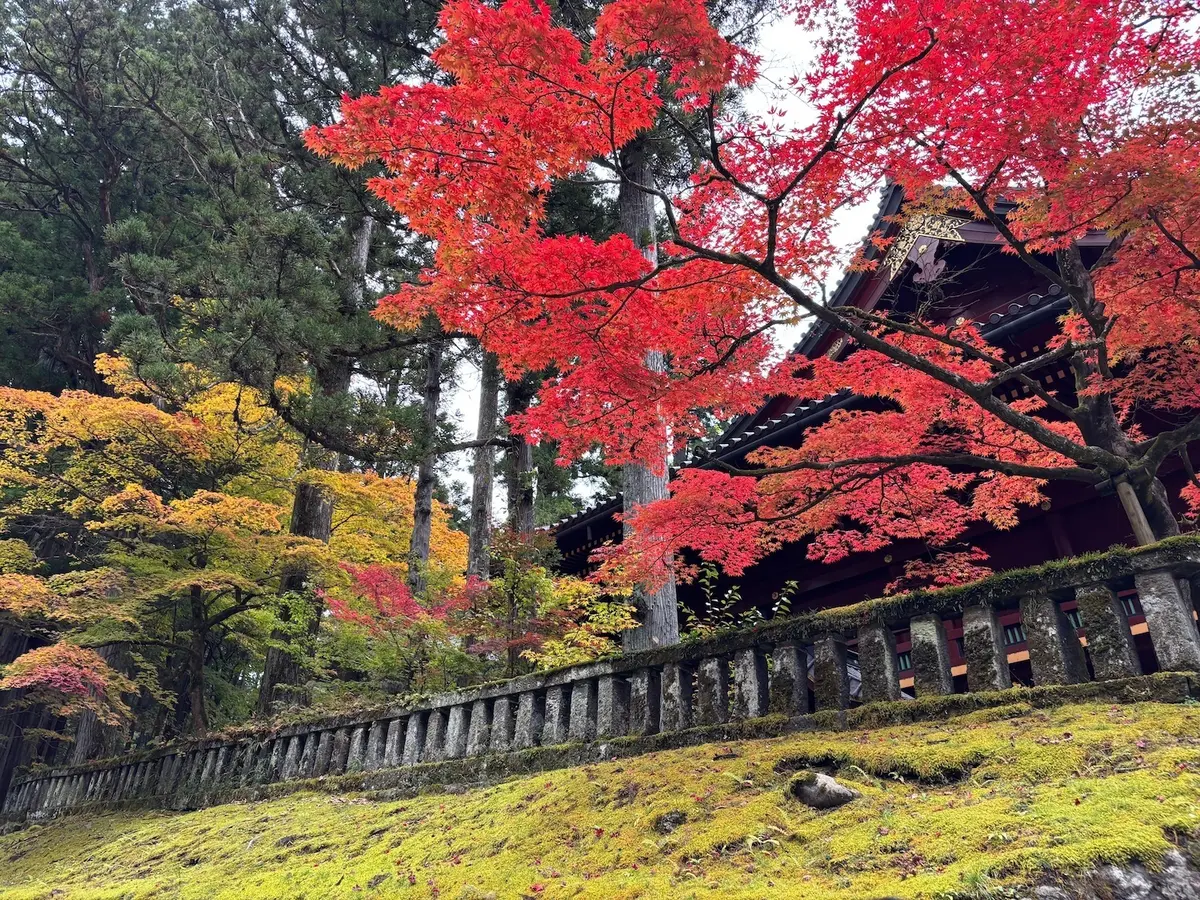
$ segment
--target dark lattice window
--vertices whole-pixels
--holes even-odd
[[[1025,632],[1022,623],[1019,622],[1004,626],[1004,638],[1006,646],[1010,646],[1025,642],[1026,638]]]

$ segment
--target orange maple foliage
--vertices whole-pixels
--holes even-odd
[[[287,597],[279,597],[282,575],[295,568],[308,572],[314,584],[345,582],[338,562],[397,564],[403,559],[412,522],[412,482],[366,474],[300,471],[300,436],[279,421],[254,391],[198,375],[196,390],[175,413],[131,396],[105,397],[74,391],[59,396],[0,388],[0,524],[13,533],[39,536],[42,551],[56,556],[44,566],[26,542],[13,540],[0,544],[0,619],[16,628],[51,634],[90,648],[115,646],[139,655],[144,685],[166,700],[191,679],[194,727],[204,729],[203,686],[208,648],[220,641],[237,640],[241,652],[262,648]],[[286,504],[300,478],[322,481],[335,499],[334,536],[330,544],[288,533]],[[465,567],[466,536],[452,530],[445,509],[437,503],[431,544],[437,584],[450,583]],[[60,682],[57,657],[44,652],[20,657],[16,670],[30,686]],[[115,379],[127,370],[118,360],[105,366]],[[117,379],[117,386],[132,392],[142,383]],[[96,692],[95,704],[120,697]],[[73,713],[97,707],[71,705]]]

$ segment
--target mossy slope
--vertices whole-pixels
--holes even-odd
[[[0,896],[7,898],[443,898],[691,898],[826,898],[1003,896],[1004,887],[1039,879],[1046,871],[1081,872],[1102,861],[1155,860],[1180,836],[1200,833],[1200,706],[1146,703],[1129,706],[1084,704],[1037,711],[1018,705],[964,715],[946,722],[695,747],[517,779],[495,787],[401,800],[298,794],[267,802],[224,805],[191,813],[131,812],[71,818],[0,838]],[[783,796],[791,769],[823,766],[860,791],[863,798],[832,812],[816,813]]]

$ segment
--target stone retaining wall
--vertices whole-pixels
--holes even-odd
[[[677,734],[702,735],[741,723],[835,724],[852,706],[876,704],[927,704],[954,691],[944,619],[962,616],[967,692],[992,694],[1012,687],[998,613],[1018,607],[1026,634],[1033,679],[1038,690],[1090,681],[1089,659],[1097,681],[1127,684],[1141,674],[1130,628],[1115,591],[1135,586],[1161,670],[1200,672],[1200,646],[1188,581],[1200,573],[1200,540],[1189,537],[993,577],[964,588],[910,594],[802,616],[760,628],[427,698],[420,703],[268,730],[244,729],[235,736],[182,743],[117,759],[40,772],[13,783],[0,811],[7,819],[46,818],[69,810],[134,802],[177,807],[203,805],[279,783],[408,769],[432,763],[452,763],[455,772],[520,770],[520,757],[561,756],[560,765],[586,760],[611,742],[633,749],[653,749]],[[914,690],[902,693],[898,677],[895,631],[910,630]],[[1077,600],[1087,644],[1086,655],[1076,630],[1059,604]],[[847,643],[856,644],[858,678],[852,680]]]

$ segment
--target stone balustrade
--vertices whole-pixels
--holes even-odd
[[[122,758],[33,773],[12,785],[0,811],[8,819],[47,818],[71,809],[132,803],[186,808],[216,802],[275,783],[457,762],[482,769],[492,760],[564,744],[596,746],[598,759],[634,746],[633,739],[674,733],[771,717],[802,725],[834,725],[852,705],[893,704],[955,692],[992,692],[1012,687],[1012,656],[1001,618],[1020,617],[1031,683],[1036,687],[1129,679],[1143,673],[1125,598],[1136,590],[1140,633],[1147,634],[1160,670],[1200,672],[1200,637],[1194,619],[1190,579],[1200,577],[1200,540],[1187,536],[1133,551],[1123,550],[995,576],[962,588],[910,594],[797,616],[756,629],[430,697],[419,704],[265,730],[245,729],[238,735],[167,746]],[[896,635],[907,633],[907,669],[899,665]],[[948,621],[962,637],[947,637]]]

